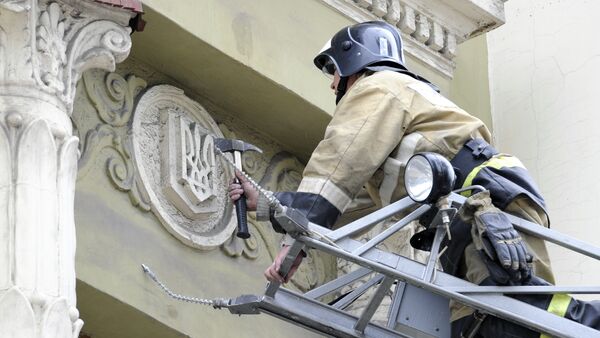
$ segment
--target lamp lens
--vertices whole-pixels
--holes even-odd
[[[429,196],[433,187],[433,170],[428,160],[423,156],[413,156],[410,161],[408,161],[405,171],[405,185],[407,192],[412,199],[417,202],[425,201]]]

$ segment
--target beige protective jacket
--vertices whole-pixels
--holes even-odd
[[[366,188],[374,202],[379,206],[384,206],[405,196],[403,172],[407,161],[415,153],[428,151],[436,152],[451,160],[469,139],[481,138],[489,143],[492,137],[484,124],[436,92],[427,84],[405,74],[389,71],[383,71],[361,76],[339,102],[322,140],[314,151],[304,171],[303,178],[297,192],[275,193],[282,203],[303,211],[311,221],[330,227],[340,214],[344,212],[362,188]],[[485,266],[471,246],[467,247],[461,266],[461,274],[471,282],[479,283],[489,275]],[[548,223],[544,211],[526,197],[520,197],[507,206],[506,211],[544,225]],[[535,256],[534,265],[537,274],[549,281],[553,280],[547,252],[543,241],[526,237],[531,253]],[[256,217],[263,220],[269,220],[269,208],[265,199],[260,199]],[[452,304],[453,320],[469,314],[471,310],[458,304]],[[409,243],[397,243],[409,247]]]
[[[385,205],[405,196],[403,175],[405,163],[414,153],[428,151],[436,152],[450,159],[456,154],[467,140],[473,138],[482,138],[491,142],[490,132],[480,120],[470,115],[435,91],[427,84],[405,74],[389,71],[382,71],[360,77],[340,101],[322,140],[313,153],[306,167],[298,192],[317,194],[325,198],[341,212],[345,210],[362,187],[366,187],[376,204]]]

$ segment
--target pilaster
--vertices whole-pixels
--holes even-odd
[[[84,70],[92,68],[114,70],[115,64],[127,58],[131,45],[129,20],[134,13],[89,1],[0,0],[0,337],[77,337],[83,324],[76,308],[75,281],[75,250],[76,244],[73,206],[78,154],[78,139],[72,135],[71,115],[76,84]]]

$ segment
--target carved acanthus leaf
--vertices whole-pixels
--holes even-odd
[[[0,312],[6,314],[11,313],[11,315],[6,315],[0,316],[0,336],[5,337],[13,336],[17,331],[20,337],[31,338],[36,336],[35,327],[36,317],[29,299],[16,287],[14,287],[0,294]],[[14,319],[16,318],[20,319],[17,321]]]
[[[39,62],[41,79],[45,85],[49,87],[52,91],[63,92],[65,86],[63,80],[63,74],[66,61],[66,46],[64,41],[65,29],[65,21],[60,6],[56,3],[51,3],[46,10],[41,13],[37,30],[37,46],[39,53]]]
[[[31,88],[32,93],[23,93],[27,95],[34,95],[37,90],[55,97],[58,103],[65,106],[68,114],[71,114],[76,84],[85,70],[95,68],[114,71],[116,63],[122,61],[128,56],[131,46],[130,29],[123,19],[129,15],[118,9],[113,12],[92,1],[32,1],[0,0],[0,7],[21,11],[27,10],[29,20],[10,21],[0,29],[0,46],[8,45],[0,48],[10,50],[1,52],[0,68],[11,67],[11,71],[0,69],[0,79],[10,76],[13,84]],[[7,35],[9,40],[7,45],[3,36]]]
[[[16,12],[20,12],[31,9],[30,3],[29,5],[30,0],[0,0],[0,7],[3,7]]]
[[[67,71],[65,85],[65,97],[66,102],[72,102],[74,97],[76,84],[83,72],[88,69],[98,68],[114,72],[116,63],[122,61],[128,56],[131,46],[130,29],[121,26],[113,22],[105,20],[100,20],[89,23],[81,28],[68,43],[67,52]]]

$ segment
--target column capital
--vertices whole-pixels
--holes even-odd
[[[88,0],[0,0],[0,78],[0,97],[20,97],[42,101],[50,104],[70,116],[77,83],[83,71],[92,68],[101,68],[111,71],[115,69],[115,64],[122,61],[128,56],[131,46],[129,19],[138,14],[128,9],[115,7]]]
[[[78,153],[78,139],[72,135],[72,124],[70,118],[78,80],[86,69],[96,68],[114,70],[116,64],[128,56],[131,46],[129,20],[137,14],[134,10],[116,7],[89,0],[0,0],[0,216],[0,314],[0,337],[66,337],[77,338],[83,323],[76,308],[76,300],[74,200]]]

